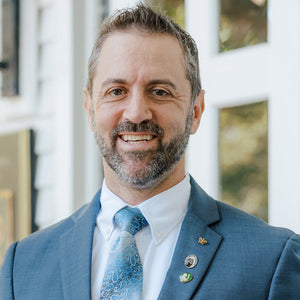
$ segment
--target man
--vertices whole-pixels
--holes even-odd
[[[194,42],[188,34],[166,17],[161,15],[142,5],[121,11],[106,22],[96,42],[89,63],[89,78],[85,90],[85,107],[91,128],[104,158],[105,183],[91,203],[85,206],[69,218],[56,225],[36,233],[10,247],[1,270],[0,286],[2,299],[142,299],[280,299],[300,299],[300,237],[287,229],[274,228],[255,218],[209,197],[185,171],[184,154],[189,136],[197,131],[204,108],[204,93],[201,88],[198,66],[198,53]],[[131,230],[123,229],[124,219],[131,215],[135,220],[125,225]]]

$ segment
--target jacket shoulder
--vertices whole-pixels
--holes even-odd
[[[282,239],[286,241],[294,232],[288,229],[269,225],[261,219],[229,205],[220,201],[215,200],[217,205],[221,219],[219,223],[219,228],[224,227],[224,231],[229,228],[233,229],[237,232],[248,234],[254,236],[256,232],[256,234],[264,235],[274,238]]]
[[[19,256],[23,255],[27,257],[29,253],[32,256],[37,255],[41,255],[41,253],[49,254],[58,251],[61,237],[66,233],[67,233],[76,225],[80,226],[87,224],[92,224],[95,222],[97,213],[98,213],[100,206],[99,198],[100,196],[101,190],[99,190],[92,201],[84,205],[71,215],[65,219],[55,224],[40,230],[30,235],[24,239],[18,242],[17,246],[16,251]]]
[[[52,225],[37,231],[31,234],[27,237],[22,240],[18,243],[18,248],[30,244],[37,242],[37,243],[41,243],[42,241],[51,240],[55,241],[55,240],[60,238],[60,236],[70,229],[74,224],[79,217],[86,211],[89,205],[90,204],[86,204],[78,210],[68,217]]]

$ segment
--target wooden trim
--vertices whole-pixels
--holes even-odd
[[[14,212],[13,214],[14,208],[14,201],[13,194],[12,190],[8,189],[0,189],[0,266],[4,258],[5,253],[10,244],[14,241]]]

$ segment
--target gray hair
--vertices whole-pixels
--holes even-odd
[[[92,97],[93,80],[95,76],[98,59],[104,42],[111,33],[118,31],[124,31],[132,29],[138,29],[150,34],[167,34],[176,38],[179,42],[184,53],[184,61],[186,72],[186,76],[191,85],[191,97],[192,103],[201,91],[201,85],[199,69],[198,50],[195,42],[189,34],[167,16],[159,12],[155,12],[152,8],[140,3],[135,7],[116,11],[116,13],[109,18],[103,23],[102,28],[97,38],[88,63],[88,78],[86,86],[88,92]]]

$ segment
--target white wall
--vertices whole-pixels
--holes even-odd
[[[72,50],[71,45],[72,31],[71,22],[72,18],[71,1],[47,0],[21,0],[20,6],[20,95],[9,99],[0,99],[0,134],[25,129],[34,129],[36,133],[36,143],[34,151],[38,155],[35,186],[38,191],[37,223],[43,227],[56,221],[68,215],[73,209],[73,168],[72,161],[73,155],[72,148],[73,130],[72,126],[73,112],[72,89]]]
[[[268,76],[269,80],[270,116],[269,120],[270,136],[270,175],[269,182],[270,186],[269,190],[270,194],[270,223],[282,226],[286,226],[300,232],[300,118],[299,118],[300,106],[300,1],[296,0],[291,0],[287,3],[279,0],[270,0],[269,23],[270,21],[269,34],[269,42],[271,49],[269,56],[269,71]]]

